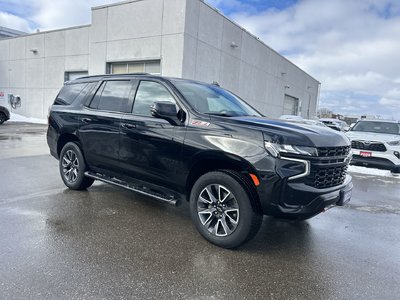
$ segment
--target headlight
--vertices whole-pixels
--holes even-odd
[[[281,154],[291,154],[307,156],[318,156],[318,152],[316,148],[312,147],[297,146],[291,145],[278,144],[270,142],[265,141],[265,147],[269,154],[275,157],[277,157]]]
[[[400,140],[396,140],[398,141],[394,141],[388,142],[389,145],[394,146],[400,146]]]

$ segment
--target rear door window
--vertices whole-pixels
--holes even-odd
[[[90,108],[107,111],[120,112],[125,112],[126,110],[129,94],[133,84],[129,81],[106,81],[101,85],[89,106]]]

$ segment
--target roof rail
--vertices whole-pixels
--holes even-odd
[[[114,75],[152,75],[152,74],[144,72],[137,72],[133,73],[129,73],[117,74],[111,74]]]
[[[83,76],[76,79],[79,79],[95,78],[106,77],[111,77],[124,76],[141,75],[147,75],[152,76],[152,74],[143,72],[139,72],[135,73],[130,73],[112,74],[107,74],[95,75],[91,75]],[[158,75],[153,75],[156,76]]]

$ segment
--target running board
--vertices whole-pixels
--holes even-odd
[[[151,197],[160,201],[166,202],[172,205],[177,206],[179,203],[179,199],[171,195],[169,198],[163,194],[155,192],[145,186],[135,186],[128,183],[120,180],[116,178],[112,178],[99,173],[89,172],[85,172],[85,176],[101,181],[107,183],[124,188],[143,195]]]

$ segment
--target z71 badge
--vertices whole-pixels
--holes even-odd
[[[207,127],[211,124],[208,122],[197,120],[192,120],[191,123],[191,125],[201,127]]]

